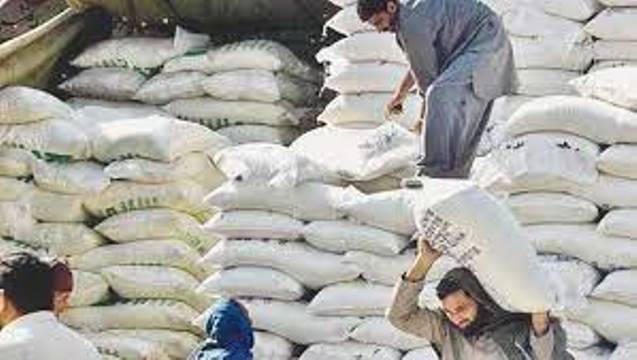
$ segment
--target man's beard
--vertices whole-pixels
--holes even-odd
[[[456,326],[459,331],[466,337],[472,337],[480,335],[481,331],[484,327],[484,326],[488,324],[491,318],[491,313],[484,308],[485,307],[478,305],[478,312],[475,319],[467,326],[465,328],[461,328]]]

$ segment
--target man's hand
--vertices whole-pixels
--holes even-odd
[[[432,248],[428,241],[424,237],[420,236],[417,241],[417,257],[423,258],[421,259],[432,264],[442,255],[442,253]]]
[[[406,275],[407,281],[416,282],[423,280],[431,267],[442,254],[431,247],[425,238],[421,236],[418,238],[416,258],[412,266]]]
[[[542,336],[546,334],[549,329],[550,321],[548,314],[548,312],[543,312],[539,313],[532,313],[532,322],[533,330],[536,336]]]
[[[390,120],[392,115],[400,115],[403,111],[403,103],[405,98],[405,94],[395,93],[386,105],[385,110],[385,118]]]
[[[420,135],[422,132],[423,122],[421,119],[417,119],[414,123],[410,128],[409,131],[410,131],[418,135]]]

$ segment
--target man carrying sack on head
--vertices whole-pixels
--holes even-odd
[[[573,358],[566,350],[566,336],[558,321],[549,317],[547,312],[529,314],[509,312],[500,307],[486,291],[472,272],[466,268],[457,268],[448,272],[439,283],[436,290],[443,307],[442,312],[418,307],[418,299],[424,285],[426,274],[441,254],[435,250],[421,237],[418,244],[418,252],[415,262],[396,284],[392,302],[387,314],[388,319],[397,329],[428,339],[441,356],[441,360],[572,360]]]
[[[393,32],[410,65],[410,69],[387,105],[387,113],[400,112],[406,96],[415,83],[423,100],[423,107],[415,127],[418,132],[422,132],[422,155],[417,164],[419,169],[416,175],[438,178],[466,178],[471,168],[480,139],[489,119],[493,99],[511,93],[515,83],[514,64],[511,45],[498,15],[482,2],[474,0],[358,0],[358,14],[362,21],[370,23],[380,32]]]

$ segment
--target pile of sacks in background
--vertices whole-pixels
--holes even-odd
[[[481,145],[480,154],[483,155],[507,139],[504,125],[512,113],[521,105],[538,96],[575,94],[568,82],[578,77],[589,69],[593,61],[593,38],[585,29],[585,22],[602,10],[602,6],[595,0],[572,0],[564,1],[548,0],[538,1],[516,0],[493,0],[487,2],[501,17],[512,44],[518,79],[518,87],[515,95],[506,96],[496,100],[492,109],[492,115]]]
[[[440,306],[435,294],[435,285],[446,271],[461,264],[477,266],[482,275],[491,271],[491,279],[500,276],[499,280],[488,284],[506,307],[530,311],[547,306],[553,299],[542,299],[550,293],[558,294],[563,306],[581,303],[597,281],[597,270],[581,261],[547,256],[535,261],[533,247],[524,242],[514,218],[465,182],[433,182],[423,190],[398,189],[397,185],[378,191],[360,192],[360,180],[383,178],[405,164],[413,164],[416,145],[415,137],[397,124],[386,124],[374,129],[343,129],[329,125],[307,133],[287,148],[269,144],[250,144],[222,150],[215,157],[215,163],[229,181],[206,196],[206,204],[222,211],[203,226],[208,232],[224,238],[201,259],[202,265],[220,270],[201,284],[198,291],[209,295],[218,294],[242,298],[249,310],[256,330],[260,353],[280,360],[298,356],[304,360],[331,358],[394,359],[437,359],[437,355],[426,341],[396,330],[383,316],[389,304],[393,285],[415,259],[415,243],[410,239],[417,229],[416,214],[424,214],[426,199],[437,197],[459,198],[457,194],[476,194],[461,201],[473,201],[471,205],[446,213],[461,225],[463,219],[482,216],[483,229],[498,229],[502,246],[494,246],[482,256],[508,258],[510,262],[475,260],[472,254],[462,255],[468,247],[444,249],[450,256],[443,257],[430,272],[419,303],[434,309]],[[566,327],[574,346],[588,347],[600,340],[588,327],[570,322]],[[546,278],[551,279],[549,291],[542,285]],[[510,242],[510,237],[521,239],[519,244]],[[405,141],[411,138],[411,146],[405,146]],[[421,231],[430,229],[423,225]]]
[[[178,27],[174,38],[116,38],[103,41],[90,46],[70,63],[74,66],[83,69],[78,75],[61,84],[60,89],[75,97],[85,98],[73,101],[82,105],[91,104],[109,108],[116,107],[140,108],[140,104],[147,104],[156,111],[165,112],[182,119],[204,125],[231,139],[234,143],[267,142],[287,145],[300,135],[302,120],[306,121],[309,108],[316,105],[318,74],[283,45],[269,40],[251,40],[211,47],[209,36],[189,33]],[[110,101],[98,103],[86,101],[86,98]]]
[[[255,358],[288,359],[296,357],[306,360],[331,358],[400,359],[436,359],[436,355],[426,341],[401,333],[382,318],[391,296],[391,286],[414,251],[410,248],[405,255],[400,254],[410,243],[410,230],[390,231],[373,222],[365,223],[345,218],[347,214],[376,212],[353,201],[365,196],[357,190],[343,186],[357,179],[374,178],[393,171],[393,163],[411,159],[407,154],[399,155],[400,143],[383,147],[384,143],[372,143],[382,137],[367,133],[367,149],[361,140],[355,143],[336,134],[329,144],[321,143],[326,155],[321,163],[314,161],[319,156],[316,139],[331,135],[332,128],[324,127],[304,135],[289,148],[266,144],[244,145],[223,150],[216,157],[216,165],[228,176],[228,182],[208,195],[205,204],[222,209],[220,213],[204,225],[205,229],[216,236],[225,237],[201,260],[205,267],[214,266],[220,270],[202,283],[199,289],[203,294],[217,294],[240,297],[249,310],[261,346]],[[396,125],[389,124],[375,132],[399,139],[395,134],[412,135]],[[337,148],[340,152],[342,161],[336,161]],[[351,199],[351,210],[343,207]]]
[[[574,95],[578,92],[569,83],[585,73],[591,73],[601,69],[637,64],[637,38],[632,25],[637,17],[636,3],[631,1],[613,0],[573,0],[563,1],[491,0],[487,2],[501,15],[512,43],[519,80],[518,95],[499,98],[494,105],[491,120],[481,146],[481,154],[486,153],[507,139],[504,124],[517,108],[537,96],[560,95]]]
[[[228,139],[200,125],[160,115],[131,114],[131,109],[112,110],[108,114],[98,111],[105,119],[90,117],[91,111],[76,111],[59,99],[38,90],[21,87],[8,87],[0,90],[0,169],[2,185],[2,201],[0,205],[0,252],[33,251],[39,254],[66,258],[75,275],[75,286],[70,309],[61,315],[62,321],[84,333],[104,353],[123,359],[184,359],[199,340],[201,332],[190,322],[214,302],[214,298],[197,294],[195,289],[212,271],[201,266],[199,258],[219,240],[203,230],[202,225],[215,212],[203,203],[204,195],[224,182],[225,178],[210,161],[217,151],[232,144]]]
[[[586,303],[569,311],[568,318],[591,328],[608,342],[619,345],[617,354],[627,353],[631,343],[637,342],[637,311],[635,273],[637,266],[637,234],[635,225],[637,201],[637,165],[635,161],[637,152],[637,95],[634,84],[637,84],[637,68],[628,66],[600,69],[574,80],[570,83],[581,96],[551,96],[536,99],[521,106],[509,119],[506,129],[512,138],[490,153],[486,158],[478,160],[474,170],[474,178],[488,189],[506,196],[506,201],[524,226],[524,230],[539,252],[577,258],[596,268],[597,276],[591,277],[594,287],[590,289]],[[598,354],[600,358],[609,358],[610,350],[592,348],[579,350]]]

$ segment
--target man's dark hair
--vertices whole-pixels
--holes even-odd
[[[373,15],[379,12],[384,11],[387,7],[387,3],[395,0],[358,0],[357,7],[357,11],[360,19],[364,22],[368,21]]]
[[[436,288],[437,295],[440,300],[442,300],[451,294],[459,290],[464,290],[460,284],[456,279],[444,277],[439,283]]]
[[[28,253],[16,253],[0,258],[0,287],[4,292],[4,296],[13,304],[17,311],[23,314],[27,314],[39,311],[51,311],[53,308],[54,288],[53,279],[53,273],[49,264]]]

